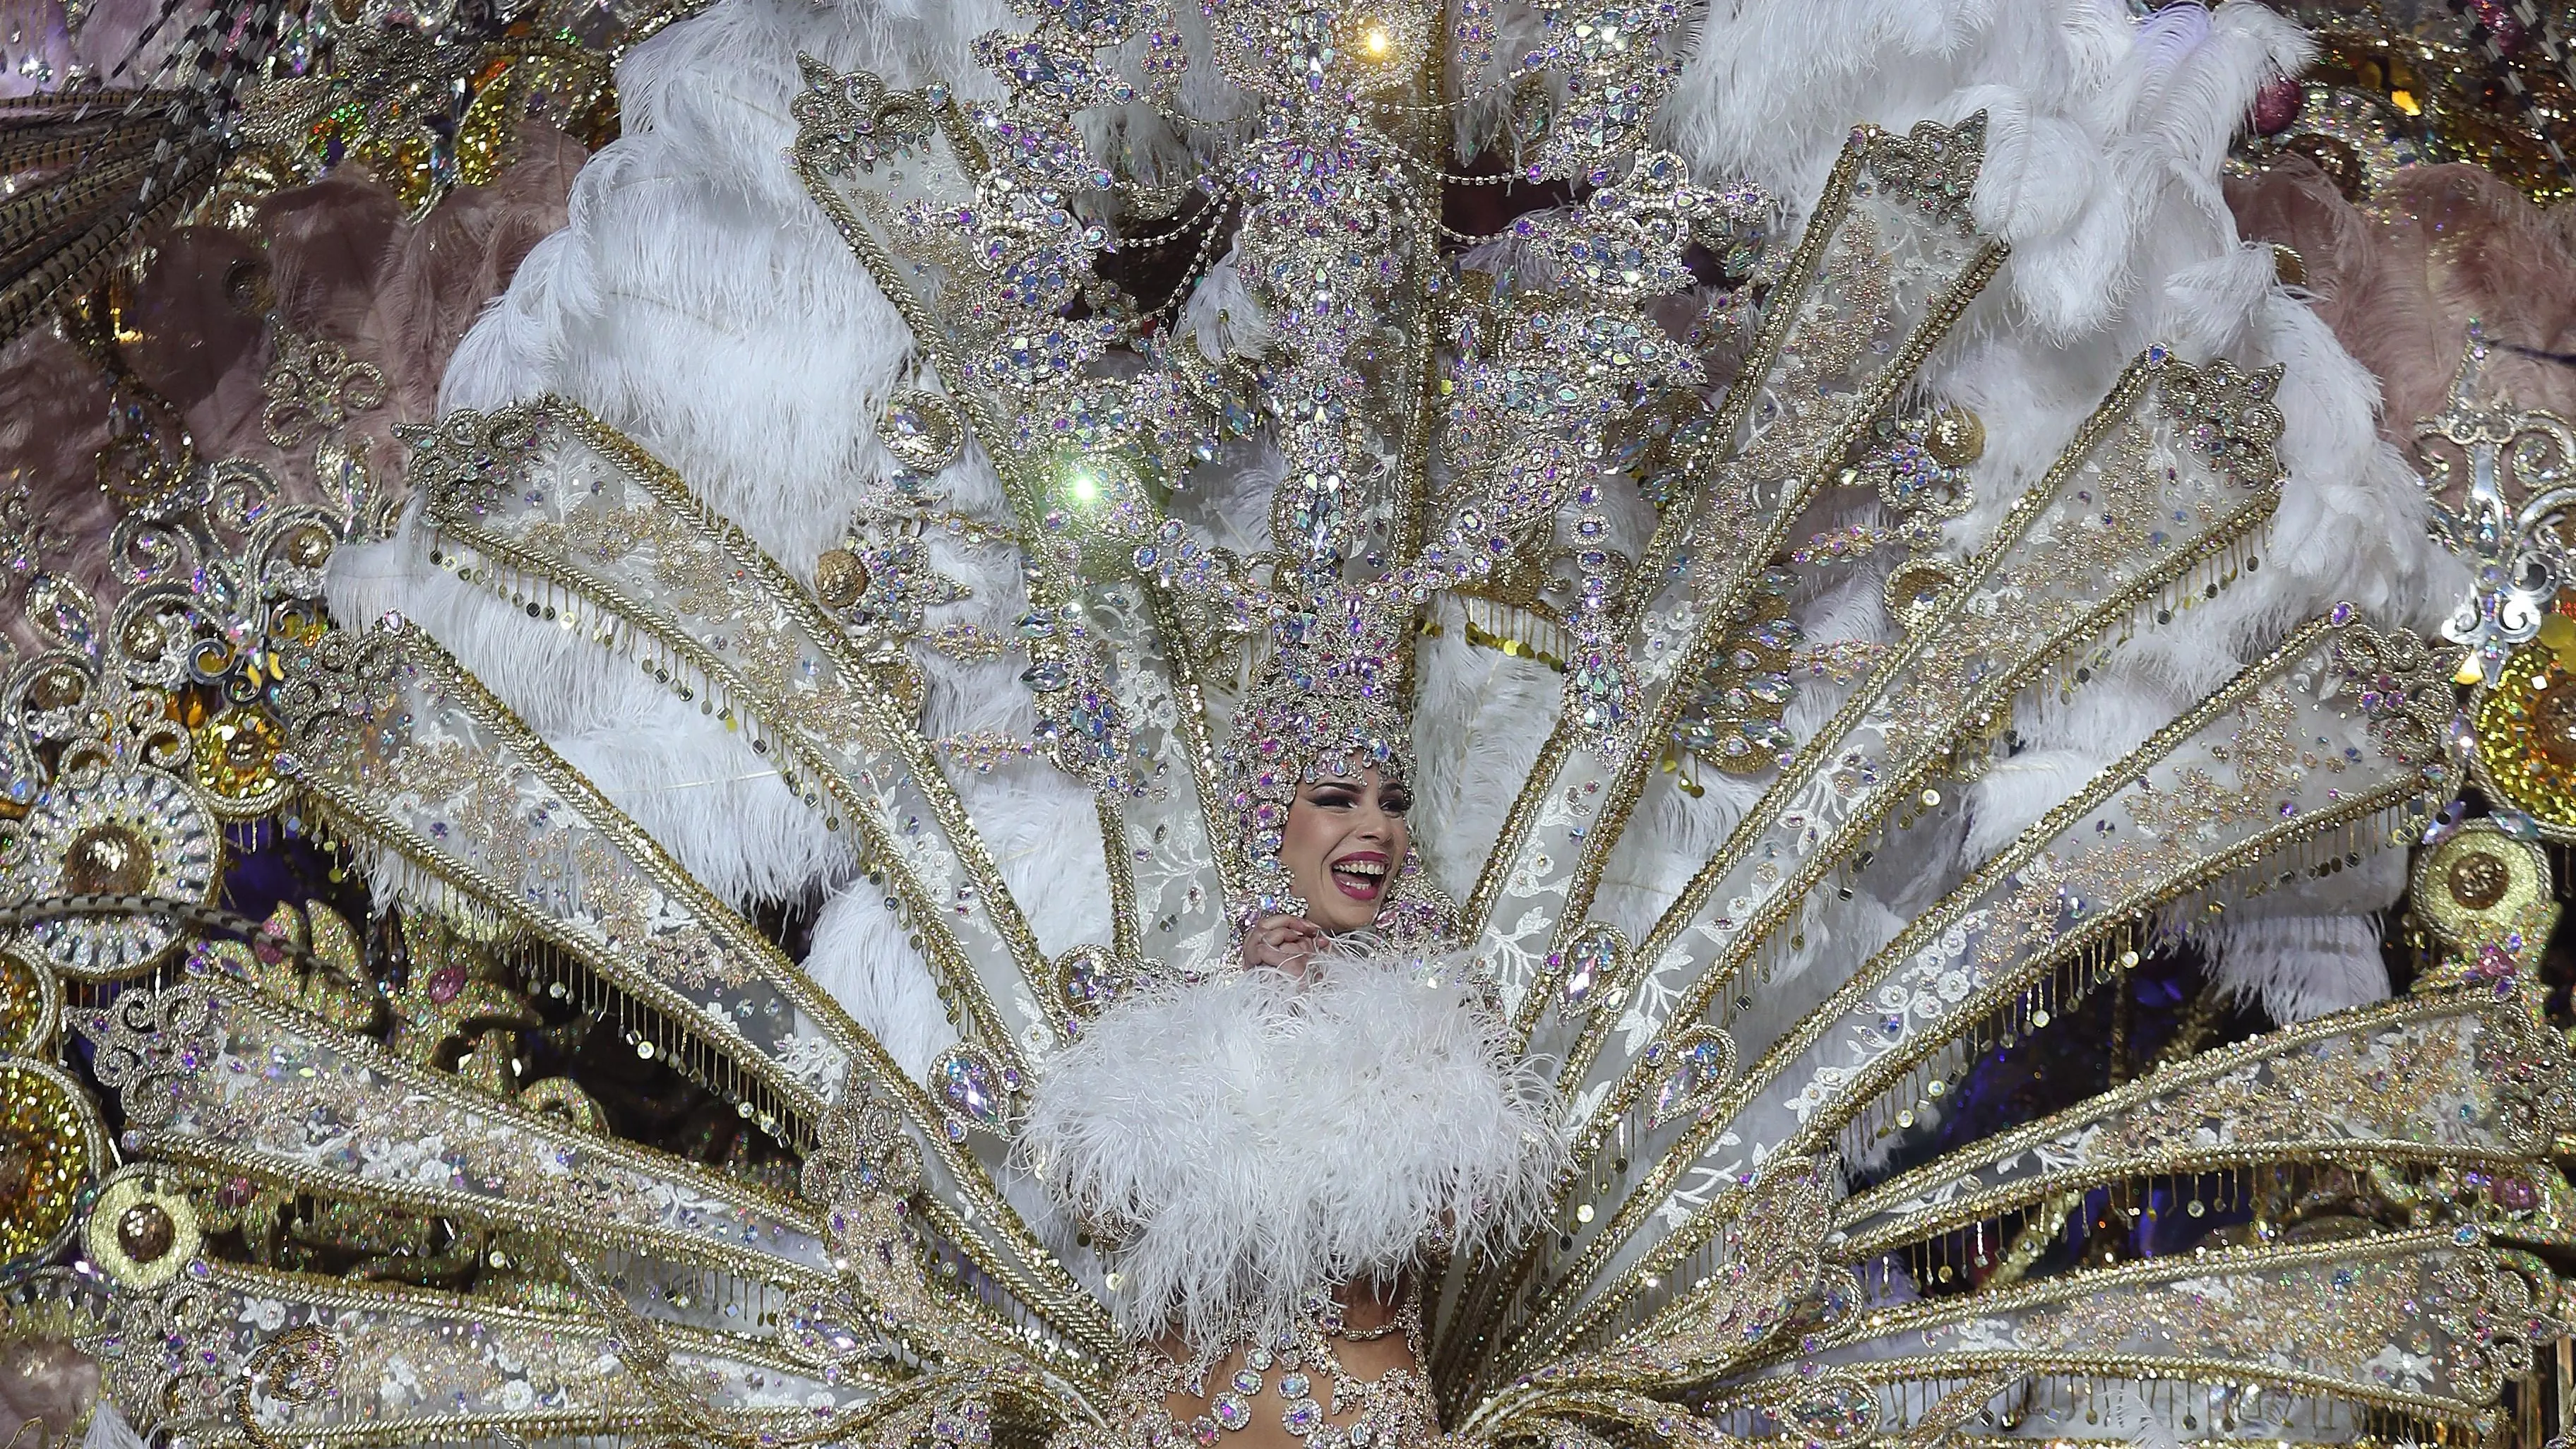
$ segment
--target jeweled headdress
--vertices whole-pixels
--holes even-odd
[[[1077,118],[1090,107],[1132,105],[1185,114],[1183,38],[1148,6],[1033,8],[1034,30],[977,42],[1003,93],[971,102],[938,85],[913,94],[809,64],[795,159],[809,187],[863,254],[882,259],[889,287],[945,370],[950,394],[910,401],[991,430],[993,463],[1044,545],[1029,576],[1040,731],[1058,761],[1104,783],[1141,777],[1106,640],[1082,616],[1103,567],[1148,581],[1200,641],[1267,638],[1266,671],[1243,703],[1222,762],[1241,879],[1230,893],[1237,922],[1287,900],[1274,857],[1288,797],[1319,761],[1406,764],[1404,691],[1415,617],[1434,595],[1563,565],[1546,617],[1576,642],[1564,684],[1568,719],[1596,750],[1634,742],[1639,684],[1611,620],[1630,582],[1605,484],[1663,435],[1707,380],[1698,347],[1730,297],[1697,289],[1749,271],[1768,200],[1751,187],[1709,190],[1643,137],[1673,67],[1652,42],[1680,16],[1669,4],[1584,19],[1550,8],[1546,44],[1500,65],[1493,15],[1468,6],[1443,52],[1439,8],[1212,5],[1205,11],[1213,70],[1244,92],[1245,138],[1187,185],[1139,192],[1089,158]],[[1445,65],[1488,94],[1562,75],[1566,107],[1513,172],[1459,179],[1424,161],[1418,131],[1449,111],[1409,100]],[[1461,181],[1579,182],[1584,204],[1522,217],[1496,240],[1516,259],[1452,277],[1442,188]],[[1178,517],[1217,474],[1251,468],[1274,479],[1258,558],[1212,546]],[[1167,303],[1150,308],[1107,279],[1118,256],[1194,240],[1198,252]],[[1160,216],[1161,236],[1122,236],[1096,218],[1113,211],[1131,228]],[[1141,41],[1148,63],[1134,76],[1112,58]],[[1545,541],[1561,522],[1576,543],[1550,562]]]
[[[864,253],[882,258],[905,310],[960,392],[934,405],[990,426],[1005,484],[1055,547],[1032,592],[1056,600],[1080,589],[1083,560],[1127,552],[1140,576],[1210,607],[1214,625],[1249,631],[1307,609],[1296,598],[1365,583],[1369,608],[1418,609],[1434,592],[1488,581],[1570,507],[1575,580],[1562,611],[1586,647],[1567,683],[1574,716],[1602,749],[1629,735],[1635,688],[1621,645],[1598,627],[1624,584],[1625,559],[1608,546],[1603,482],[1671,420],[1648,410],[1707,381],[1694,346],[1647,315],[1650,301],[1709,311],[1691,257],[1715,279],[1743,275],[1768,201],[1757,191],[1696,186],[1677,156],[1643,146],[1655,99],[1674,71],[1651,42],[1679,19],[1677,6],[1622,11],[1598,22],[1550,8],[1548,42],[1478,86],[1497,94],[1515,78],[1566,77],[1568,105],[1520,167],[1528,182],[1579,180],[1584,204],[1520,218],[1504,237],[1521,263],[1452,280],[1440,255],[1442,186],[1462,181],[1425,162],[1403,133],[1450,108],[1415,106],[1438,14],[1400,3],[1375,11],[1214,4],[1206,11],[1215,70],[1248,93],[1249,137],[1186,185],[1137,193],[1128,225],[1160,212],[1169,234],[1122,239],[1091,215],[1133,188],[1089,159],[1076,118],[1095,105],[1185,109],[1183,39],[1144,5],[1033,9],[1034,31],[978,42],[1004,89],[999,100],[965,102],[940,85],[910,95],[810,66],[795,158],[810,188]],[[1266,453],[1269,584],[1161,515],[1214,470],[1239,469]],[[1110,260],[1194,236],[1200,252],[1165,307],[1224,315],[1225,324],[1181,328],[1105,279]],[[1495,67],[1493,17],[1471,5],[1442,64],[1479,78]],[[1123,78],[1111,55],[1141,41],[1149,58],[1140,80]]]
[[[1417,773],[1405,701],[1401,697],[1412,616],[1385,601],[1344,589],[1287,614],[1272,625],[1273,645],[1264,669],[1238,706],[1218,759],[1224,808],[1233,813],[1247,882],[1232,911],[1239,929],[1260,915],[1301,910],[1278,860],[1289,812],[1301,785],[1321,780],[1357,780],[1372,770],[1388,783],[1405,784]],[[1434,940],[1455,923],[1455,908],[1424,880],[1418,851],[1410,849],[1393,872],[1379,918],[1381,935],[1407,944]]]

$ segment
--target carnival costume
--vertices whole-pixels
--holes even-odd
[[[42,643],[9,674],[5,1096],[17,1318],[52,1325],[105,1375],[94,1443],[133,1428],[197,1446],[432,1443],[1213,1449],[1269,1425],[1323,1449],[2462,1439],[2494,1434],[2558,1338],[2572,1065],[2535,975],[2556,911],[2541,827],[2576,751],[2576,696],[2540,628],[2560,578],[2434,502],[2373,422],[2374,386],[2229,214],[2218,171],[2236,123],[2307,41],[2262,8],[1631,3],[720,0],[624,52],[617,137],[457,351],[395,477],[346,434],[366,381],[317,353],[282,388],[347,491],[298,499],[246,464],[171,463],[119,525],[117,591],[37,571],[22,597]],[[1302,909],[1279,855],[1302,785],[1399,783],[1416,804],[1376,922],[1293,971],[1244,963],[1244,933]],[[346,865],[358,921],[316,897],[243,922],[225,872],[262,850]],[[2411,886],[2422,971],[2390,997],[2378,915]],[[2151,1041],[2129,1024],[2182,959],[2210,984]],[[2110,1058],[2013,1078],[2081,1020]],[[291,87],[264,124],[317,134],[343,112]],[[603,1095],[618,1074],[686,1120],[646,1122]],[[2462,822],[2470,777],[2527,813]]]

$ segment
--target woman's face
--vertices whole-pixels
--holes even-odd
[[[1359,780],[1324,780],[1302,784],[1290,807],[1279,856],[1297,894],[1307,902],[1306,918],[1334,933],[1372,926],[1410,844],[1404,815],[1412,802],[1404,784],[1384,782],[1372,768]]]

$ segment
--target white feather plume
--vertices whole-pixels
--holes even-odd
[[[146,1449],[147,1442],[118,1412],[111,1402],[103,1397],[96,1402],[89,1427],[82,1441],[82,1449]]]
[[[1453,1252],[1472,1253],[1503,1243],[1535,1218],[1562,1159],[1554,1096],[1539,1073],[1504,1056],[1495,1022],[1449,962],[1342,958],[1322,962],[1311,985],[1276,970],[1224,971],[1196,984],[1156,987],[1116,1004],[1048,1062],[1018,1137],[1019,1158],[1067,1211],[1118,1246],[1110,1257],[1120,1283],[1111,1300],[1124,1328],[1142,1339],[1176,1331],[1197,1345],[1283,1330],[1305,1290],[1351,1281],[1389,1282],[1415,1260],[1444,1226]]]
[[[2194,932],[2215,975],[2230,986],[2233,997],[2256,1001],[2275,1021],[2296,1022],[2385,999],[2390,985],[2377,920],[2365,914],[2302,914],[2233,920]],[[2309,910],[2332,909],[2336,902],[2308,902]]]

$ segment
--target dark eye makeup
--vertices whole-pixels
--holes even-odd
[[[1361,794],[1356,788],[1336,783],[1310,785],[1306,800],[1316,806],[1334,808],[1352,808],[1360,802]],[[1380,797],[1379,807],[1388,814],[1401,815],[1408,811],[1412,803],[1409,794],[1391,790]]]

